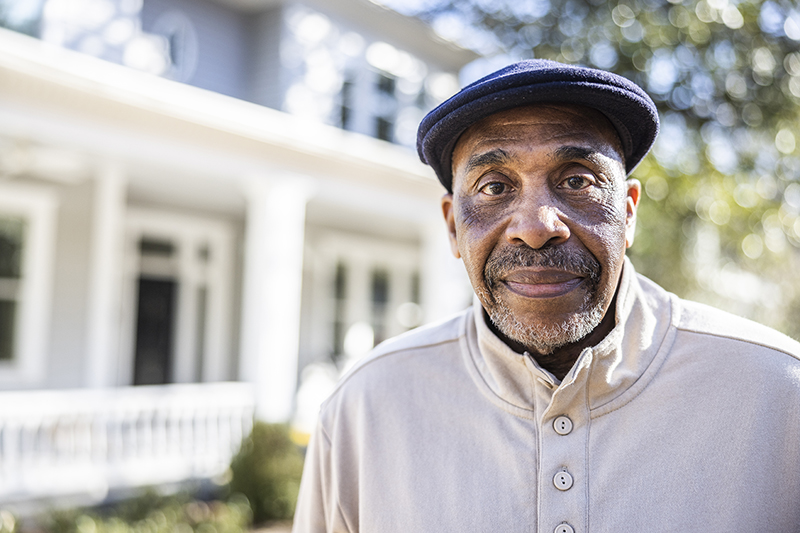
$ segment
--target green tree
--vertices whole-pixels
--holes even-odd
[[[646,89],[659,107],[663,127],[654,151],[633,174],[645,184],[637,241],[629,254],[639,270],[680,295],[712,303],[769,324],[800,338],[800,172],[798,112],[800,108],[800,7],[787,0],[529,0],[419,0],[415,3],[395,2],[393,7],[430,21],[438,30],[487,55],[502,53],[514,58],[545,58],[609,69],[633,80]]]

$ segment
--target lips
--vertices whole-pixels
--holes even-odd
[[[513,293],[526,298],[556,298],[567,294],[581,286],[589,293],[596,292],[600,280],[601,268],[599,263],[588,251],[581,249],[569,249],[564,246],[551,246],[535,249],[525,246],[505,247],[495,249],[487,260],[484,271],[484,278],[489,294],[498,289],[507,289]]]
[[[582,276],[566,271],[549,269],[545,270],[531,269],[526,268],[515,271],[502,277],[499,281],[513,292],[521,296],[532,298],[551,298],[565,295],[580,286],[586,279]]]

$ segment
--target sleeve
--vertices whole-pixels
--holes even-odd
[[[307,451],[295,514],[292,533],[334,533],[330,526],[331,506],[336,506],[335,502],[330,502],[331,486],[331,444],[319,420],[315,431],[311,438]]]

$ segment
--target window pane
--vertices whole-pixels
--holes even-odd
[[[17,304],[13,301],[4,300],[0,300],[0,361],[8,361],[13,359],[14,346],[15,340],[15,317]]]
[[[376,131],[375,136],[379,139],[388,141],[392,141],[392,132],[393,124],[387,119],[383,117],[377,117],[375,123]]]
[[[377,269],[372,272],[372,298],[373,302],[376,306],[385,305],[389,299],[389,275],[387,271],[381,269]]]
[[[19,278],[21,275],[21,269],[22,253],[25,224],[21,219],[7,218],[0,218],[0,278]]]
[[[173,280],[162,280],[140,277],[139,281],[135,352],[134,359],[134,385],[164,384],[171,382],[173,355],[173,342],[175,325],[176,299],[178,284]]]
[[[395,91],[395,78],[380,74],[378,80],[378,88],[381,92],[393,95]]]
[[[336,300],[342,300],[346,298],[346,291],[347,269],[346,265],[340,262],[336,266],[334,286],[334,292]]]
[[[411,302],[418,304],[421,303],[420,290],[420,276],[418,272],[413,272],[411,279]]]
[[[377,269],[372,272],[372,325],[374,333],[374,341],[376,345],[387,338],[386,317],[389,299],[389,284],[390,280],[388,271],[381,269]]]
[[[335,362],[344,353],[344,342],[346,321],[347,291],[347,278],[348,274],[347,267],[344,263],[338,262],[336,268],[334,282],[334,295],[335,301],[333,331],[333,350],[332,357]]]
[[[173,243],[169,241],[145,238],[142,238],[139,244],[140,253],[144,256],[147,255],[154,256],[171,257],[175,252],[175,247]]]
[[[347,129],[351,126],[352,108],[351,110],[353,95],[353,81],[349,80],[345,80],[342,86],[340,97],[341,95],[340,110],[340,125],[342,129]]]

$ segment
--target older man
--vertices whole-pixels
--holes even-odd
[[[463,89],[422,120],[418,139],[421,158],[433,167],[448,192],[441,201],[454,255],[462,258],[477,297],[472,308],[450,319],[385,342],[348,374],[323,406],[308,455],[295,521],[295,532],[694,532],[800,532],[800,344],[765,327],[676,297],[636,273],[624,255],[633,238],[641,185],[627,176],[651,147],[659,126],[654,104],[637,85],[607,72],[534,60],[511,65]]]

